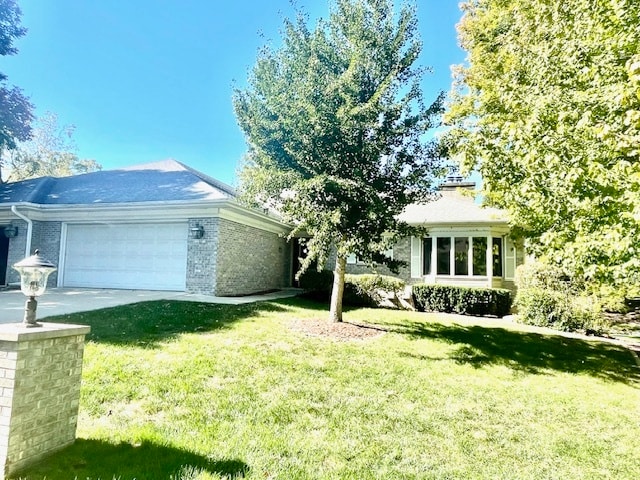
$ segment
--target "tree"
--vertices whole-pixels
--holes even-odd
[[[18,87],[7,86],[6,81],[6,76],[0,72],[0,183],[2,183],[1,174],[2,162],[1,158],[4,151],[16,148],[16,142],[28,140],[31,134],[31,123],[33,119],[33,106]],[[17,54],[17,49],[13,46],[13,41],[21,37],[26,33],[26,29],[20,26],[21,11],[14,0],[0,0],[0,56]]]
[[[58,116],[54,113],[48,112],[43,116],[37,119],[32,130],[31,140],[17,144],[15,149],[5,153],[4,162],[8,168],[9,174],[7,181],[16,181],[31,178],[45,176],[62,177],[99,170],[103,167],[94,160],[86,159],[80,159],[76,153],[76,148],[72,136],[76,128],[72,125],[58,126]]]
[[[459,67],[446,119],[453,126],[445,142],[466,169],[478,168],[484,179],[484,196],[488,203],[509,210],[514,225],[527,237],[534,253],[542,259],[562,266],[566,272],[599,291],[637,294],[640,283],[640,78],[640,11],[635,0],[569,0],[558,2],[543,0],[471,0],[462,5],[464,14],[458,28],[461,45],[468,53],[468,65]]]
[[[392,0],[335,0],[331,5],[329,20],[320,20],[313,31],[307,27],[305,17],[299,13],[295,21],[284,20],[283,45],[278,50],[266,47],[261,50],[246,89],[234,91],[234,107],[239,123],[246,136],[249,151],[240,175],[245,198],[277,208],[285,220],[296,226],[289,238],[300,235],[311,238],[306,243],[308,254],[302,265],[301,272],[314,263],[322,268],[333,248],[336,253],[330,320],[342,322],[342,297],[347,256],[353,252],[361,259],[397,268],[398,264],[381,253],[400,237],[409,233],[411,229],[396,218],[408,204],[428,198],[433,175],[439,164],[434,145],[425,140],[425,133],[435,124],[441,109],[441,96],[428,108],[424,105],[419,84],[423,71],[415,66],[422,46],[418,38],[415,9],[405,4],[395,17]]]
[[[17,54],[17,50],[13,45],[13,41],[23,36],[27,30],[20,25],[21,10],[14,0],[0,0],[0,56]]]

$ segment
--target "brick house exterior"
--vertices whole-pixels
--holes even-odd
[[[273,215],[239,205],[233,188],[175,161],[169,160],[122,169],[92,173],[57,179],[47,177],[0,185],[0,236],[6,231],[10,234],[7,251],[0,250],[1,261],[6,259],[5,284],[16,284],[20,279],[11,266],[38,248],[42,256],[58,264],[58,270],[49,279],[49,286],[174,290],[221,296],[242,295],[291,286],[292,253],[285,237],[290,228]]]

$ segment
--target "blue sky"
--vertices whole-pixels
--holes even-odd
[[[74,137],[80,157],[94,159],[108,169],[172,158],[225,182],[235,184],[237,166],[247,147],[234,115],[231,98],[234,86],[243,87],[259,48],[269,40],[278,45],[283,17],[294,17],[290,0],[240,0],[236,1],[186,0],[17,0],[23,12],[22,23],[30,31],[16,43],[20,53],[10,57],[0,57],[0,70],[33,101],[38,115],[50,111],[58,114],[60,123],[76,125]],[[450,89],[450,65],[463,62],[465,55],[457,46],[455,26],[460,17],[458,0],[417,0],[419,23],[424,49],[419,64],[433,67],[433,73],[424,77],[425,98],[434,98],[438,91]],[[324,0],[296,0],[312,19],[328,15],[328,3]]]

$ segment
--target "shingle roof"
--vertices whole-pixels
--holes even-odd
[[[475,203],[474,198],[463,195],[457,191],[442,191],[440,199],[424,204],[410,204],[398,218],[403,221],[412,225],[458,224],[494,223],[493,224],[508,223],[508,218],[506,212],[495,208],[483,207]]]
[[[0,204],[5,203],[65,204],[76,205],[173,201],[221,200],[234,198],[236,194],[232,187],[194,170],[173,159],[113,170],[96,172],[60,178],[44,177],[0,185]]]

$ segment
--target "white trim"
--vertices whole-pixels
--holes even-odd
[[[63,287],[64,283],[65,269],[64,267],[66,258],[66,243],[67,238],[68,224],[63,222],[61,226],[60,247],[59,251],[58,266],[57,283],[57,287]]]
[[[486,268],[487,278],[489,283],[488,286],[491,287],[491,280],[494,274],[493,269],[493,239],[492,235],[487,237],[486,264]]]
[[[422,242],[422,238],[413,236],[411,236],[410,245],[410,272],[411,278],[422,278],[422,249],[423,247]]]
[[[149,202],[114,204],[76,205],[44,205],[29,203],[6,204],[7,207],[17,206],[29,213],[29,218],[38,221],[56,221],[74,223],[131,222],[177,221],[192,218],[222,218],[273,233],[286,234],[290,233],[291,227],[273,215],[266,214],[256,210],[247,208],[238,204],[234,201],[225,199],[195,202],[174,201],[170,202]],[[5,220],[3,209],[4,205],[0,205],[0,220]],[[12,220],[13,216],[7,215],[7,220]]]
[[[503,265],[504,275],[505,280],[513,281],[515,278],[516,261],[517,253],[517,248],[515,244],[509,236],[505,236],[504,247],[504,252],[503,256],[505,264]],[[513,267],[510,272],[509,266],[509,262],[511,262]]]

